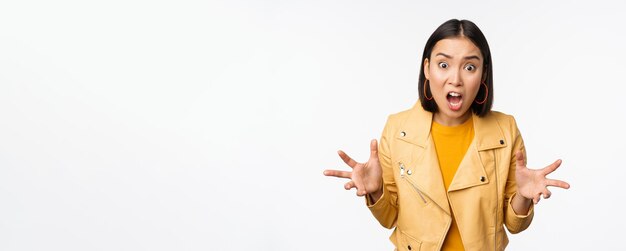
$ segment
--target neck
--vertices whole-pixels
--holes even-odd
[[[466,113],[461,116],[457,117],[453,117],[447,116],[439,112],[435,113],[433,117],[433,120],[437,123],[441,125],[448,126],[457,126],[462,124],[468,120],[472,115],[470,110],[469,109]]]

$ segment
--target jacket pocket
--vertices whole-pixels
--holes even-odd
[[[408,251],[419,251],[421,248],[421,242],[411,236],[407,234],[402,231],[400,231],[398,243],[399,243],[399,245],[396,250]]]

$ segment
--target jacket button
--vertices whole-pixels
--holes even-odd
[[[403,131],[400,133],[402,137],[406,136],[406,133]]]
[[[411,246],[409,245],[407,246],[408,250],[412,250]]]
[[[504,145],[504,140],[501,140],[499,141],[501,145]]]
[[[409,169],[407,172],[408,175],[411,175],[412,173],[411,169],[410,171]]]
[[[481,182],[484,182],[485,181],[485,177],[483,176],[481,176],[480,179]]]

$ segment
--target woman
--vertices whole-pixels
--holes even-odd
[[[349,179],[344,187],[348,190],[356,187],[358,196],[366,196],[366,203],[377,220],[386,228],[395,227],[390,239],[398,250],[503,250],[509,242],[503,226],[514,234],[526,229],[532,221],[534,204],[538,204],[540,197],[549,198],[551,194],[547,186],[569,188],[569,184],[563,181],[549,179],[545,177],[561,165],[561,159],[542,169],[537,170],[527,169],[523,140],[512,116],[491,110],[494,96],[493,87],[491,53],[486,39],[478,27],[470,21],[452,19],[439,26],[428,40],[424,48],[419,80],[419,100],[412,109],[389,116],[378,147],[377,140],[371,140],[371,158],[365,163],[357,163],[341,150],[338,154],[353,171],[325,170],[324,175]]]

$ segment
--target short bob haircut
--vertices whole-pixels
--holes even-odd
[[[419,99],[423,108],[428,111],[435,113],[439,110],[434,99],[430,100],[426,99],[426,91],[428,96],[432,97],[429,86],[425,89],[424,61],[428,58],[429,62],[431,61],[430,57],[435,44],[439,41],[447,38],[462,37],[466,37],[476,45],[480,50],[483,57],[483,75],[481,77],[488,89],[486,100],[482,105],[475,102],[472,103],[471,108],[474,113],[480,117],[487,115],[491,111],[494,95],[493,84],[492,60],[488,43],[482,32],[473,22],[466,20],[450,19],[438,27],[429,38],[426,43],[422,57],[418,87],[419,93]],[[485,100],[485,87],[481,84],[480,88],[475,100]]]

